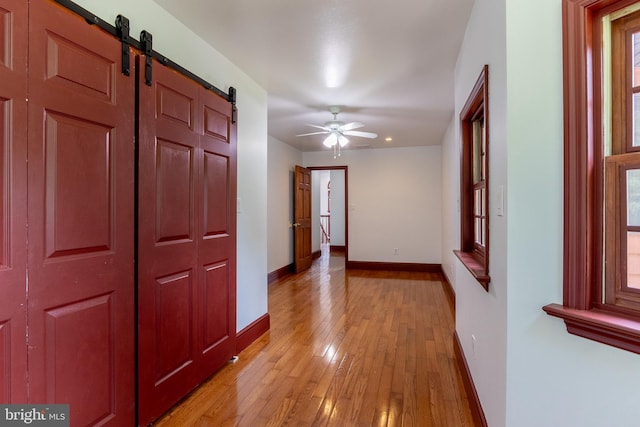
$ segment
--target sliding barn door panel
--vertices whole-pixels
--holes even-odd
[[[195,189],[198,137],[195,131],[195,116],[198,88],[189,81],[176,73],[155,64],[153,86],[146,86],[142,75],[139,90],[139,120],[140,126],[139,149],[139,252],[138,306],[139,316],[139,422],[146,425],[192,389],[195,378],[195,359],[197,359],[196,332],[197,317],[194,306],[197,296],[197,247],[195,214],[197,210]]]
[[[26,286],[26,204],[27,184],[26,176],[27,82],[27,43],[28,37],[27,24],[28,17],[26,0],[0,0],[0,275],[0,403],[23,403],[27,401]]]
[[[121,45],[113,37],[88,25],[84,20],[47,1],[32,1],[30,10],[29,99],[30,130],[28,146],[29,216],[29,363],[30,401],[34,403],[69,403],[74,425],[109,423],[115,425],[133,424],[134,420],[134,327],[133,234],[134,90],[134,79],[121,75]]]
[[[199,370],[199,381],[203,380],[213,372],[205,367],[212,366],[221,366],[235,353],[236,319],[236,231],[236,126],[231,123],[232,107],[229,103],[212,93],[201,90],[200,116],[202,120],[202,129],[200,143],[202,151],[200,180],[201,197],[198,263],[202,275],[200,282],[201,295],[200,316],[202,326],[200,350],[203,358],[202,364],[203,368]]]
[[[138,286],[139,352],[139,422],[146,425],[163,413],[228,360],[235,348],[235,211],[231,202],[235,197],[235,129],[230,125],[231,105],[217,96],[208,94],[199,84],[154,62],[152,86],[147,86],[142,75],[139,81],[139,210]]]

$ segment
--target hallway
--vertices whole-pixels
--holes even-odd
[[[238,355],[239,360],[226,366],[157,422],[156,426],[317,426],[426,426],[451,427],[474,426],[454,356],[452,340],[454,316],[438,275],[426,273],[381,272],[344,269],[344,257],[323,254],[306,273],[291,276],[269,285],[269,311],[271,318],[271,330]]]

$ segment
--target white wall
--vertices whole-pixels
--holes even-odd
[[[325,187],[330,177],[326,171],[311,171],[312,201],[311,200],[312,218],[311,230],[312,244],[312,254],[321,251],[320,224],[320,216],[321,208],[318,208],[322,205],[321,200],[323,197],[322,184],[324,180]]]
[[[329,191],[328,186],[331,180],[331,171],[327,170],[318,170],[311,172],[313,173],[312,178],[313,179],[317,177],[319,180],[319,190],[320,192],[319,205],[314,203],[314,210],[318,210],[315,207],[319,206],[319,213],[322,214],[328,214],[329,209],[330,209],[329,205],[328,198]]]
[[[442,247],[441,262],[443,271],[455,290],[456,280],[456,268],[457,258],[452,251],[460,248],[460,225],[459,198],[460,172],[459,167],[453,166],[460,161],[460,156],[458,115],[454,114],[452,120],[447,128],[441,145],[442,165],[442,204],[443,213],[442,218]]]
[[[443,188],[458,191],[459,147],[458,114],[483,64],[489,63],[490,131],[490,216],[491,236],[490,271],[492,279],[489,293],[485,293],[457,260],[453,261],[455,274],[451,278],[456,290],[456,325],[489,425],[493,427],[575,426],[586,427],[614,426],[619,427],[638,426],[639,413],[640,359],[637,355],[568,334],[563,321],[546,315],[540,308],[545,304],[562,301],[562,272],[563,164],[561,0],[524,1],[476,0],[457,65],[455,90],[456,110],[449,130],[443,140]],[[447,253],[459,237],[457,221],[443,222],[443,266],[449,274],[450,257]],[[443,196],[444,218],[459,218],[457,200]],[[499,186],[504,186],[506,204],[505,217],[498,217],[495,211]],[[472,333],[477,339],[475,355],[471,343]]]
[[[331,240],[330,244],[333,246],[345,246],[345,213],[345,175],[344,170],[330,170],[331,193],[331,215],[330,219],[331,223],[330,228],[331,236]]]
[[[268,248],[267,254],[268,262],[268,271],[272,272],[290,264],[294,262],[293,241],[293,229],[291,225],[293,221],[293,185],[295,166],[302,164],[302,152],[274,138],[269,137],[268,148],[268,175],[267,184],[268,188],[267,219],[268,228],[267,232]]]
[[[489,64],[489,160],[490,270],[491,280],[489,292],[485,291],[458,260],[451,257],[450,253],[444,254],[445,270],[456,291],[456,328],[490,427],[505,426],[507,390],[506,348],[507,344],[507,271],[508,251],[506,237],[506,217],[497,217],[496,212],[496,198],[498,186],[506,186],[506,157],[507,149],[506,126],[506,75],[505,0],[476,0],[469,21],[455,70],[455,110],[451,123],[443,141],[443,169],[447,172],[444,178],[445,190],[452,193],[445,199],[443,217],[449,219],[442,224],[448,228],[443,231],[444,241],[443,250],[448,252],[452,247],[459,250],[459,156],[460,148],[459,115],[484,65]],[[475,353],[472,343],[472,335],[476,338]]]
[[[266,224],[267,194],[267,92],[249,78],[245,73],[151,0],[110,0],[75,0],[76,3],[112,24],[119,13],[130,18],[131,34],[137,38],[143,28],[152,33],[154,50],[158,51],[223,90],[227,91],[229,86],[234,86],[238,91],[237,105],[239,110],[238,127],[238,197],[241,201],[242,212],[238,212],[237,263],[237,330],[241,329],[267,312],[267,229]]]
[[[541,306],[553,302],[562,303],[563,142],[561,0],[540,0],[533,2],[522,0],[506,1],[507,63],[507,138],[509,142],[508,157],[508,281],[507,426],[527,427],[550,425],[568,425],[586,427],[612,426],[621,427],[639,426],[640,421],[640,356],[568,334],[563,321],[546,315],[541,310]]]
[[[334,159],[330,151],[302,153],[305,166],[348,166],[349,227],[349,260],[356,261],[425,263],[441,263],[441,158],[439,146],[422,147],[349,150],[343,151],[341,157]],[[398,248],[398,254],[394,255],[393,248]]]

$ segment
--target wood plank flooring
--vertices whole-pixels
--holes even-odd
[[[345,270],[343,257],[326,255],[316,260],[308,272],[291,276],[269,285],[269,311],[271,318],[271,330],[241,353],[238,361],[227,365],[158,421],[157,426],[419,426],[453,427],[474,426],[453,350],[454,316],[438,274]]]

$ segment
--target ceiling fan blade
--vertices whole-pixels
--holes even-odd
[[[376,133],[357,131],[347,131],[343,132],[344,135],[361,137],[368,138],[377,138],[378,135]]]
[[[311,124],[307,124],[307,126],[316,127],[314,128],[322,129],[326,131],[330,131],[331,129],[324,126],[315,125]]]
[[[302,134],[295,135],[299,137],[300,136],[318,135],[321,134],[327,134],[330,132],[328,131],[324,131],[320,132],[314,132]]]
[[[340,130],[343,131],[348,131],[359,128],[364,127],[364,124],[363,124],[359,122],[353,122],[340,126]]]

